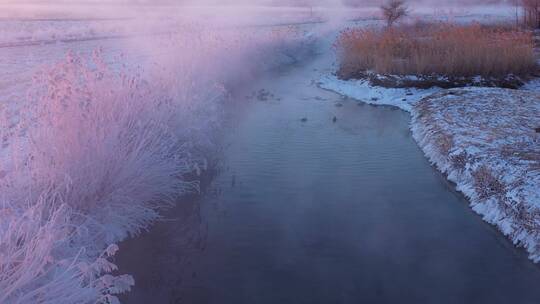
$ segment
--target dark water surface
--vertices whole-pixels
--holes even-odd
[[[364,105],[319,89],[303,75],[291,68],[252,90],[266,89],[238,107],[239,115],[225,137],[221,168],[203,196],[181,204],[149,233],[123,244],[117,261],[123,271],[134,274],[137,285],[124,299],[125,303],[216,303],[220,304],[263,303],[273,304],[292,303],[540,303],[540,271],[525,255],[469,209],[466,201],[427,161],[409,134],[409,115],[397,109]]]

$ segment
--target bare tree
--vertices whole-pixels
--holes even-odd
[[[380,7],[382,11],[383,17],[387,23],[387,26],[390,27],[397,21],[402,18],[408,15],[409,10],[404,0],[389,0],[384,4]]]
[[[522,4],[524,11],[523,17],[524,19],[524,23],[529,26],[533,27],[540,28],[540,0],[522,0]]]

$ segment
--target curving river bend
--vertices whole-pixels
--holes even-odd
[[[135,275],[136,287],[124,299],[125,303],[269,303],[538,303],[540,299],[540,268],[528,260],[525,254],[470,210],[467,201],[428,162],[411,137],[408,114],[392,107],[374,107],[319,89],[316,85],[318,74],[332,67],[323,55],[310,62],[288,67],[264,78],[236,96],[237,101],[231,107],[232,119],[224,135],[220,166],[202,197],[193,197],[180,204],[147,234],[123,244],[117,261],[121,270]]]

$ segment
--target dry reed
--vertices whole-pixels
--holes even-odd
[[[527,75],[535,71],[537,67],[534,52],[534,43],[531,33],[502,26],[484,26],[479,24],[465,25],[443,24],[424,24],[411,26],[406,25],[387,29],[349,29],[341,33],[336,44],[340,65],[339,75],[343,78],[356,78],[370,71],[378,74],[465,77],[481,76],[486,77],[504,77],[510,74],[522,76]]]

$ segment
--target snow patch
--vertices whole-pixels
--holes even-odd
[[[334,75],[324,75],[318,82],[319,87],[325,89],[333,91],[341,95],[355,99],[369,104],[378,105],[387,105],[397,107],[405,111],[410,112],[414,104],[421,100],[421,99],[441,90],[440,88],[423,89],[409,88],[387,88],[370,85],[368,80],[342,80]]]

